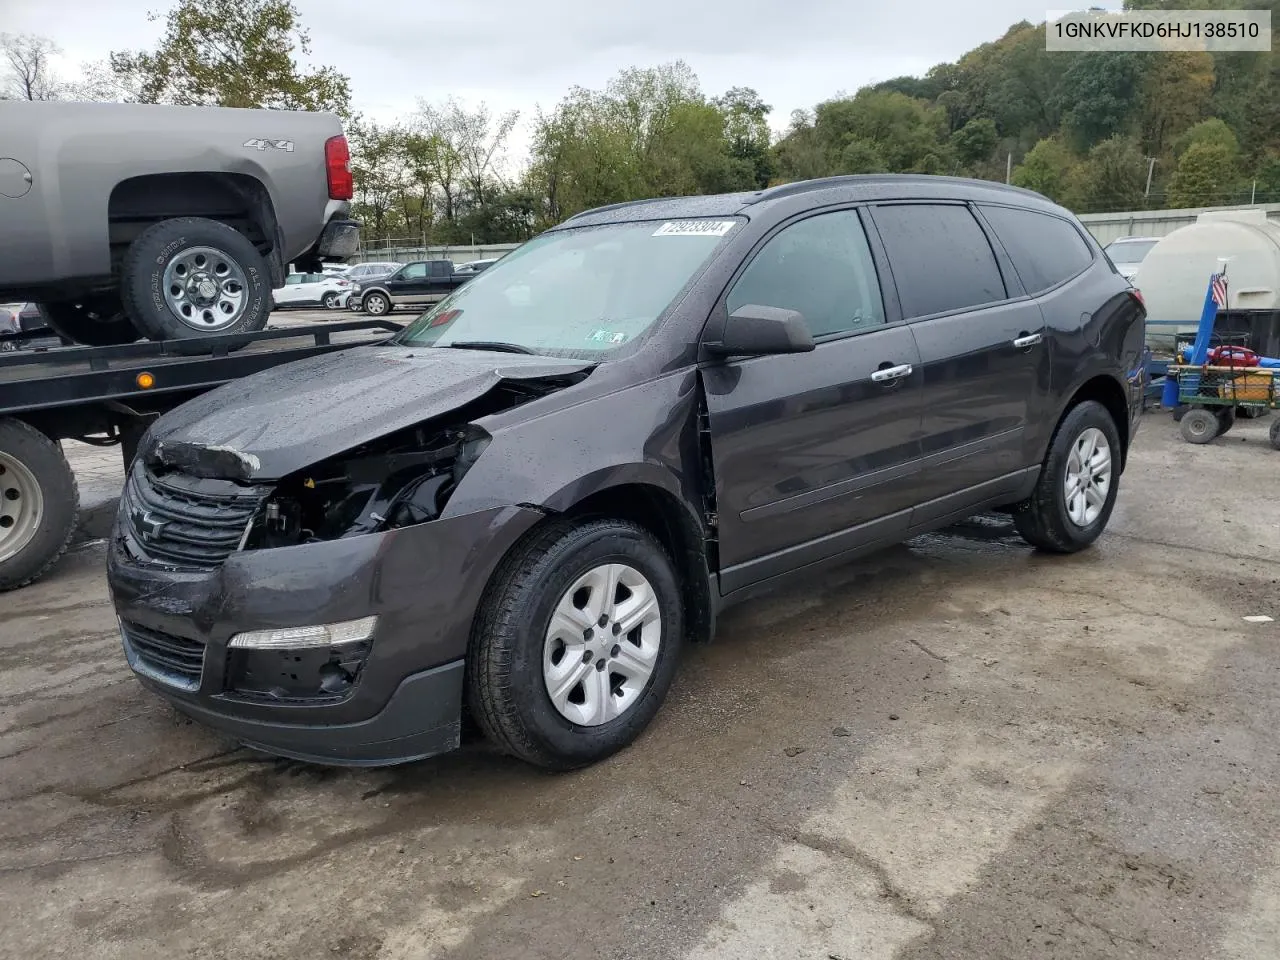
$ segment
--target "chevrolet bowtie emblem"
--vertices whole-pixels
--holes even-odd
[[[145,539],[154,539],[160,536],[168,524],[148,511],[135,516],[135,524],[140,535]]]

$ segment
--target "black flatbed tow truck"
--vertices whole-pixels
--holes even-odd
[[[159,415],[204,392],[235,379],[307,357],[385,340],[403,327],[385,318],[353,321],[287,327],[201,339],[201,355],[190,355],[190,341],[143,342],[113,346],[31,346],[47,338],[41,331],[9,338],[17,348],[0,353],[0,591],[16,588],[42,577],[65,551],[76,529],[79,504],[77,484],[60,442],[68,438],[97,446],[120,446],[126,471],[147,428]]]

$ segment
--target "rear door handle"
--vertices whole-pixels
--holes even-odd
[[[871,375],[871,380],[877,382],[887,382],[897,380],[912,375],[913,369],[912,364],[901,364],[874,371]]]
[[[1013,346],[1020,349],[1027,348],[1039,344],[1042,340],[1042,333],[1035,333],[1033,334],[1025,335],[1017,338],[1012,341]]]

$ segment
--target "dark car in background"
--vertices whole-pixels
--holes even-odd
[[[501,749],[539,766],[564,770],[603,759],[638,737],[662,705],[684,644],[710,638],[718,612],[743,599],[983,510],[1004,510],[1030,545],[1067,554],[1090,546],[1107,526],[1142,407],[1144,310],[1130,287],[1070,212],[1029,191],[979,181],[913,176],[858,176],[798,183],[758,192],[629,203],[580,214],[529,242],[445,298],[385,343],[301,361],[222,386],[163,416],[149,431],[130,470],[108,550],[109,582],[127,661],[142,683],[191,716],[265,752],[326,763],[389,764],[456,748],[465,710]]]
[[[351,301],[358,301],[362,310],[374,316],[383,315],[403,306],[419,307],[436,303],[475,276],[475,271],[463,272],[456,270],[452,261],[444,259],[409,262],[388,275],[362,281],[352,292]]]

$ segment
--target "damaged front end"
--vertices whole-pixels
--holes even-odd
[[[420,426],[401,431],[283,479],[245,530],[242,549],[265,549],[332,540],[412,526],[437,519],[453,491],[492,439],[484,430],[467,423],[461,426]]]

